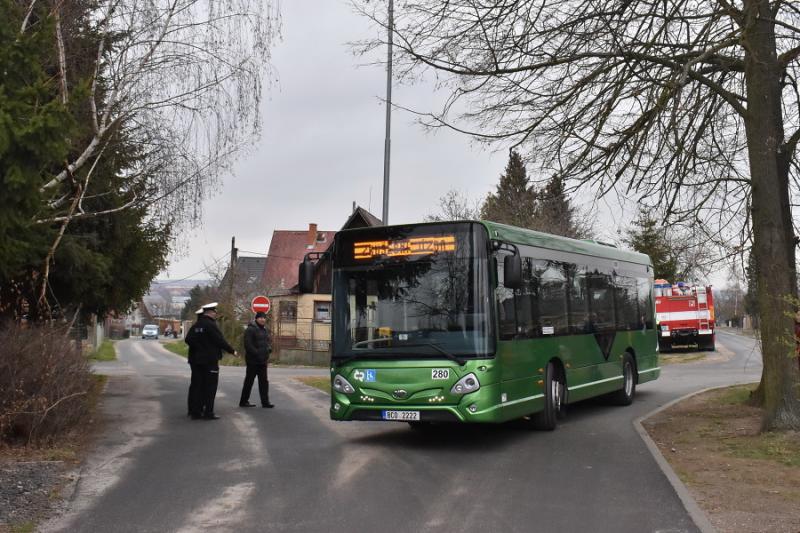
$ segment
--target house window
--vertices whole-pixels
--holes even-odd
[[[331,302],[314,302],[314,320],[322,322],[331,322]]]
[[[297,301],[279,301],[279,314],[281,319],[286,320],[295,320],[297,317]]]

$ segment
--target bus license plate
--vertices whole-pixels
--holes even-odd
[[[407,411],[387,410],[383,410],[382,413],[382,417],[384,420],[395,421],[420,421],[420,411]]]

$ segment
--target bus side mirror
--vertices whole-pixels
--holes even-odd
[[[515,289],[521,288],[522,284],[522,262],[519,254],[516,253],[513,255],[506,256],[504,260],[504,279],[503,284],[506,288]]]
[[[299,273],[298,277],[299,285],[300,294],[313,293],[314,277],[315,265],[307,256],[299,266]]]

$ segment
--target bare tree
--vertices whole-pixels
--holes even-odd
[[[422,115],[429,125],[451,127],[489,142],[502,141],[524,147],[541,171],[558,174],[574,187],[591,187],[599,196],[613,191],[665,209],[669,219],[701,228],[714,243],[735,241],[734,252],[752,248],[757,264],[764,364],[761,388],[765,410],[764,428],[800,427],[800,370],[793,355],[792,301],[796,301],[795,240],[792,213],[800,175],[796,151],[800,133],[800,5],[784,0],[668,0],[521,0],[504,2],[416,0],[395,10],[394,38],[401,75],[431,70],[450,96],[442,110]],[[386,27],[383,9],[365,0],[356,2],[364,14]],[[382,43],[364,43],[363,51]]]
[[[44,18],[54,18],[61,100],[67,105],[85,110],[90,132],[73,150],[74,156],[44,180],[41,190],[42,207],[32,223],[57,226],[59,232],[42,267],[40,300],[45,299],[45,288],[51,260],[69,223],[78,219],[103,216],[131,208],[146,208],[152,218],[173,226],[196,223],[200,218],[201,201],[215,189],[221,177],[229,170],[242,149],[258,138],[261,125],[259,106],[272,42],[279,34],[280,23],[276,0],[101,0],[94,2],[63,2],[59,0],[17,0],[25,4],[27,13],[19,32],[32,31]],[[133,154],[104,191],[91,186],[95,169],[109,159],[120,156],[112,149],[121,132]],[[74,35],[62,30],[62,20],[71,20],[76,27],[86,23],[85,34],[92,36],[94,47],[87,56]],[[124,195],[123,204],[110,208],[98,208],[93,200],[111,194]],[[86,81],[86,90],[70,90]],[[80,64],[81,73],[70,70]],[[89,81],[82,78],[88,71]]]
[[[439,200],[439,210],[435,213],[424,216],[425,221],[433,222],[438,221],[465,220],[476,220],[480,218],[481,206],[481,202],[477,200],[471,201],[466,194],[455,189],[451,189],[443,196]]]

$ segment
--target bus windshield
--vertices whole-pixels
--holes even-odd
[[[365,231],[340,234],[337,238],[333,283],[335,308],[333,357],[385,356],[394,357],[440,358],[444,355],[461,359],[478,356],[484,357],[495,352],[491,326],[486,234],[481,225],[460,223],[370,229]]]

